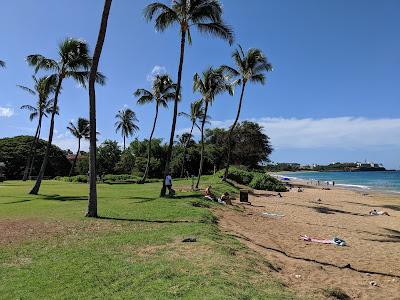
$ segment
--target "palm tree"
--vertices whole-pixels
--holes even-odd
[[[184,147],[182,165],[181,169],[180,178],[183,178],[184,174],[184,170],[186,157],[187,148],[191,139],[193,135],[192,135],[194,127],[195,126],[201,131],[200,127],[197,123],[198,120],[202,120],[204,115],[204,112],[203,101],[199,100],[192,103],[191,104],[190,109],[190,113],[181,112],[180,111],[179,116],[183,116],[187,118],[191,121],[191,128],[189,133],[186,138],[183,142]],[[206,120],[205,123],[209,123],[208,118],[209,120],[209,116],[206,116]]]
[[[96,140],[96,108],[95,85],[98,72],[98,66],[103,46],[106,34],[109,14],[112,2],[112,0],[105,0],[102,15],[100,27],[95,49],[94,51],[93,60],[89,75],[89,102],[90,128],[90,142],[89,179],[89,191],[88,208],[86,214],[87,217],[97,217],[97,186],[96,154],[97,149]]]
[[[193,90],[198,92],[202,95],[201,101],[204,102],[205,107],[201,125],[201,151],[199,171],[196,186],[198,188],[200,180],[202,174],[204,149],[204,126],[206,122],[207,113],[209,105],[211,105],[217,95],[227,91],[231,95],[233,95],[234,85],[230,84],[227,77],[225,76],[222,68],[214,69],[211,67],[202,73],[202,78],[196,73],[193,80]]]
[[[236,82],[242,86],[238,108],[235,120],[229,131],[227,145],[227,160],[223,180],[226,180],[228,175],[230,163],[232,145],[231,144],[232,134],[237,124],[240,115],[243,98],[247,82],[265,84],[265,76],[264,72],[272,71],[272,66],[264,55],[261,50],[254,48],[249,49],[245,54],[240,44],[237,49],[233,52],[232,57],[236,65],[236,69],[225,65],[221,67],[231,76],[240,78]]]
[[[148,143],[147,156],[147,162],[146,167],[141,183],[144,183],[147,177],[149,169],[150,162],[151,144],[152,139],[155,129],[159,110],[159,106],[166,108],[167,106],[167,102],[175,97],[175,93],[174,93],[176,86],[172,81],[168,74],[162,75],[156,75],[153,81],[152,88],[152,92],[145,89],[137,89],[134,94],[137,97],[139,97],[137,103],[142,105],[147,103],[156,102],[156,108],[154,120],[152,129]]]
[[[32,76],[35,84],[33,89],[21,85],[17,85],[18,87],[31,94],[38,98],[36,106],[29,105],[25,105],[21,106],[21,109],[25,109],[31,112],[29,117],[30,121],[37,117],[38,119],[38,123],[36,129],[35,136],[30,148],[26,165],[23,176],[23,181],[26,181],[29,176],[30,178],[33,167],[36,151],[37,143],[40,137],[42,121],[43,117],[47,117],[52,111],[53,104],[54,100],[49,98],[54,91],[55,86],[55,82],[49,82],[50,78],[46,77],[42,77],[38,79],[34,76]]]
[[[115,122],[116,132],[121,131],[121,134],[123,138],[124,144],[123,148],[125,151],[126,145],[126,138],[133,135],[135,132],[139,130],[139,127],[134,123],[139,121],[137,120],[135,112],[128,108],[126,109],[120,110],[114,117],[118,120]]]
[[[75,167],[78,156],[80,152],[81,144],[81,140],[82,138],[89,139],[90,131],[89,121],[88,120],[83,118],[79,118],[77,122],[76,126],[71,122],[69,122],[69,126],[67,126],[67,128],[73,136],[77,138],[78,140],[78,149],[74,158],[74,160],[69,173],[69,177],[71,177]]]
[[[84,87],[89,77],[89,70],[92,64],[92,59],[89,54],[88,46],[86,42],[77,39],[67,38],[58,47],[59,60],[57,61],[53,59],[47,58],[39,54],[29,55],[27,59],[28,64],[34,67],[36,73],[41,69],[55,72],[49,76],[49,80],[57,82],[54,94],[54,98],[53,107],[51,115],[49,134],[45,155],[35,184],[29,194],[37,194],[40,188],[47,164],[53,137],[56,108],[58,105],[58,99],[63,80],[67,78],[72,78]],[[105,77],[101,74],[97,72],[96,77],[97,82],[101,84],[105,84]]]
[[[231,45],[233,42],[233,33],[230,27],[225,24],[222,19],[222,6],[219,0],[174,0],[171,7],[162,3],[156,2],[148,5],[144,10],[144,15],[147,21],[151,21],[155,17],[155,27],[157,31],[163,31],[174,24],[178,24],[180,29],[180,56],[177,80],[177,86],[175,95],[172,125],[164,172],[164,177],[168,175],[174,139],[178,109],[178,104],[181,91],[181,84],[186,38],[186,36],[190,45],[192,42],[190,28],[195,27],[201,32],[211,34],[228,41]],[[165,196],[166,190],[165,183],[163,180],[163,186],[161,190],[161,196]]]

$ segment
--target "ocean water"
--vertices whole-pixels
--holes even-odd
[[[310,180],[320,180],[322,184],[327,181],[331,182],[335,180],[335,185],[343,187],[365,190],[372,190],[396,193],[400,193],[400,171],[375,171],[371,172],[295,172],[279,173],[279,175],[284,177],[301,179],[309,181]]]

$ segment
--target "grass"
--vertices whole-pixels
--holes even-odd
[[[232,238],[221,233],[215,223],[215,218],[206,207],[191,205],[195,203],[205,203],[196,192],[178,192],[176,198],[158,198],[160,183],[113,185],[102,184],[98,186],[100,219],[88,219],[83,217],[86,207],[87,184],[56,181],[44,181],[39,196],[26,195],[33,182],[8,181],[0,184],[0,299],[124,299],[294,299],[293,295],[271,276],[267,262]],[[212,184],[217,193],[227,190],[235,193],[235,188],[210,176],[204,178],[204,184]],[[182,238],[192,236],[198,238],[196,243],[181,243]],[[177,189],[190,185],[190,181],[178,181],[174,183]],[[213,206],[218,204],[206,203]]]

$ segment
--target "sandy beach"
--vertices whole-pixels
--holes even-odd
[[[271,264],[270,269],[289,287],[302,295],[318,299],[325,299],[326,289],[340,289],[353,299],[400,299],[400,196],[385,194],[359,192],[340,188],[328,190],[305,185],[304,192],[298,192],[297,187],[279,197],[273,192],[254,191],[249,197],[250,205],[234,202],[238,209],[224,208],[216,211],[222,229],[232,235],[267,259]],[[307,242],[300,239],[301,234],[320,239],[330,239],[338,237],[346,241],[347,246],[343,247],[330,244]],[[369,212],[373,209],[387,211],[391,216],[370,216]],[[265,212],[284,216],[265,216]]]

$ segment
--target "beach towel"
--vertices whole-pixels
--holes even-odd
[[[343,240],[339,238],[335,237],[334,238],[330,240],[326,239],[319,239],[310,237],[306,235],[299,236],[301,237],[299,238],[303,240],[303,241],[312,242],[326,244],[334,244],[338,246],[346,246],[346,242]]]
[[[267,212],[262,213],[263,216],[270,217],[284,217],[285,215],[277,213]]]

